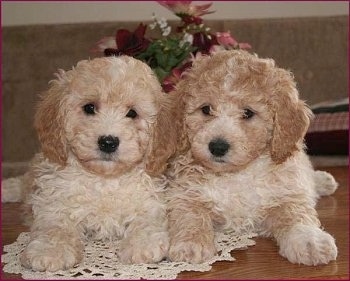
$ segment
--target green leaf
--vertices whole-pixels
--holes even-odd
[[[165,68],[167,64],[167,57],[164,53],[160,52],[158,52],[155,54],[155,58],[157,62],[158,66],[163,67],[161,68]]]
[[[170,73],[169,71],[165,71],[163,68],[159,67],[155,68],[153,70],[158,78],[158,80],[162,83],[165,77],[166,78]]]

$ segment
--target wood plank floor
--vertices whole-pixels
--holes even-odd
[[[348,176],[348,167],[331,167],[321,169],[331,172],[339,183],[339,187],[335,194],[331,196],[321,198],[317,204],[317,208],[322,225],[325,229],[335,237],[338,248],[338,256],[337,260],[327,265],[312,267],[292,264],[283,258],[278,253],[278,249],[274,241],[268,239],[256,238],[256,245],[251,247],[247,250],[239,251],[233,251],[232,254],[237,260],[233,262],[218,262],[214,264],[211,271],[202,273],[194,272],[184,272],[179,275],[177,279],[210,279],[214,280],[223,279],[295,279],[338,279],[349,280],[349,199]],[[10,244],[15,241],[20,232],[29,230],[21,224],[19,212],[19,204],[15,203],[2,204],[2,245]],[[2,272],[2,276],[1,280],[12,279],[21,279],[21,275],[9,274]]]

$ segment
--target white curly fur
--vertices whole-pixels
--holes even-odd
[[[337,258],[337,249],[334,238],[321,229],[315,208],[317,197],[335,192],[337,185],[332,176],[322,172],[315,172],[304,150],[303,139],[307,129],[311,112],[299,98],[292,76],[289,72],[276,67],[272,59],[262,59],[243,51],[223,51],[210,56],[199,57],[178,85],[176,91],[172,94],[177,100],[173,113],[177,120],[175,131],[179,134],[177,146],[177,154],[171,161],[168,175],[171,180],[168,195],[168,208],[170,244],[169,256],[172,261],[186,261],[196,263],[207,260],[215,254],[214,240],[214,229],[233,229],[238,232],[254,231],[261,235],[275,238],[280,248],[280,254],[293,263],[312,265],[324,264]],[[218,139],[227,144],[225,149],[222,145],[216,145],[217,151],[213,150],[210,143],[216,143]]]
[[[22,198],[33,212],[33,222],[31,228],[31,240],[21,255],[20,259],[23,265],[36,271],[55,271],[69,268],[80,262],[83,257],[83,244],[86,239],[106,240],[121,239],[121,248],[118,254],[122,263],[151,263],[161,261],[166,255],[169,246],[167,229],[166,210],[163,196],[166,181],[161,177],[151,177],[146,169],[147,161],[157,156],[151,154],[152,146],[157,144],[152,138],[156,131],[156,118],[160,108],[163,95],[158,80],[147,65],[130,57],[111,57],[79,62],[76,67],[67,72],[60,71],[47,93],[42,96],[35,119],[35,124],[42,147],[42,152],[36,155],[26,176],[27,192],[12,190],[12,197]],[[115,152],[106,152],[100,149],[98,141],[101,136],[109,136],[118,137],[119,143]],[[83,111],[86,104],[93,104],[96,112],[89,114]],[[133,118],[126,116],[131,108],[137,112],[137,116]],[[5,183],[4,189],[11,193],[11,187]],[[11,199],[11,194],[6,197]]]

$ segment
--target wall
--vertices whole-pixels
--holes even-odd
[[[107,2],[101,1],[82,1],[77,2],[65,1],[55,1],[51,2],[39,1],[28,1],[24,2],[16,1],[2,1],[2,25],[7,26],[35,24],[75,23],[113,21],[135,21],[150,20],[153,12],[160,17],[164,17],[168,19],[177,19],[172,13],[154,1],[111,1]],[[205,16],[205,19],[230,19],[269,18],[292,17],[317,16],[349,15],[349,5],[347,1],[299,1],[295,2],[289,1],[214,1],[211,9],[217,12]],[[198,1],[198,4],[208,3],[208,1]]]

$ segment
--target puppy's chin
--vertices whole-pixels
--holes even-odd
[[[212,171],[216,173],[220,173],[235,172],[239,171],[243,169],[248,165],[246,164],[240,165],[236,165],[230,162],[226,162],[224,159],[216,158],[211,158],[204,160],[203,158],[200,162],[201,165]]]
[[[131,170],[138,163],[134,163],[131,165],[126,164],[119,161],[97,160],[89,160],[91,161],[81,162],[81,164],[85,170],[91,173],[102,176],[106,177],[119,176]]]
[[[208,153],[197,153],[197,151],[196,150],[192,150],[192,154],[194,159],[196,163],[204,167],[213,172],[218,173],[238,172],[246,168],[250,161],[234,161],[228,157],[227,156],[221,157],[215,157],[211,155]]]

